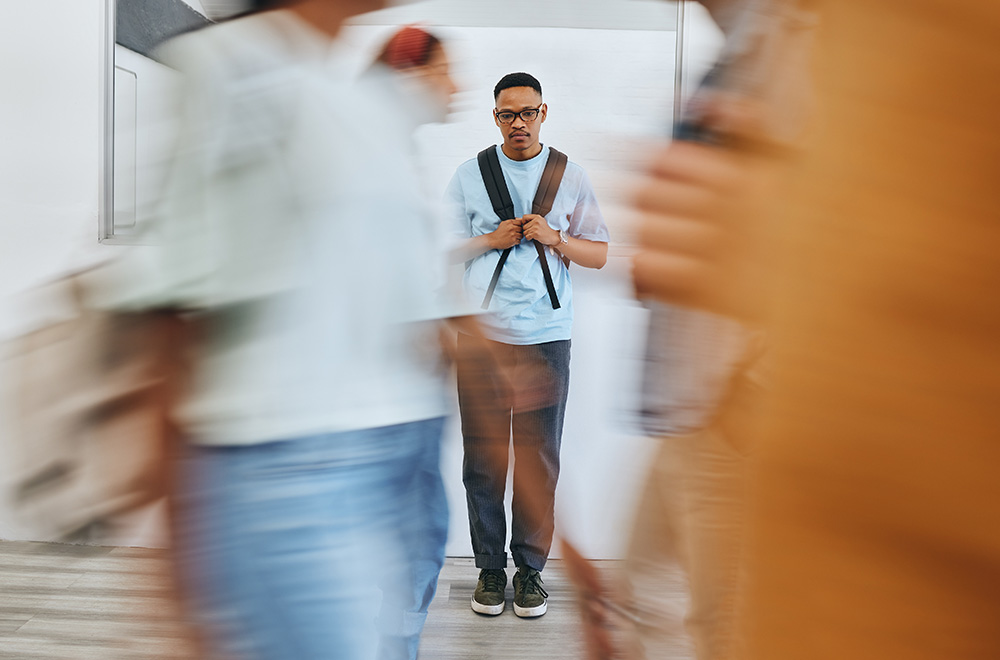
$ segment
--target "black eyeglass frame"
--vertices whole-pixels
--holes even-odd
[[[542,106],[526,109],[519,112],[509,111],[502,111],[494,110],[494,115],[497,121],[505,125],[512,124],[515,117],[519,117],[526,123],[530,123],[536,120],[541,113]],[[508,114],[512,115],[508,121],[504,121],[500,116],[502,114]],[[524,113],[531,113],[535,113],[535,116],[529,119],[524,116]]]

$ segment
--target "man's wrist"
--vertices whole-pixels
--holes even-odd
[[[547,243],[546,245],[551,248],[560,250],[568,244],[567,235],[561,230],[554,230],[553,238],[552,242]]]

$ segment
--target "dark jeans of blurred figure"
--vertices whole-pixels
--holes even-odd
[[[512,436],[515,462],[513,484],[512,523],[510,549],[515,565],[544,570],[552,542],[555,492],[559,471],[559,455],[569,382],[570,340],[523,346],[490,342],[491,357],[469,349],[475,339],[459,333],[458,388],[464,446],[463,479],[466,490],[475,563],[478,568],[500,569],[507,567],[505,499],[509,444]],[[520,407],[516,402],[521,399],[538,400],[537,396],[514,394],[536,391],[542,387],[545,404]],[[510,374],[522,382],[509,382]],[[505,367],[505,373],[500,372],[498,363]]]
[[[192,446],[182,460],[178,494],[181,514],[177,549],[198,622],[222,657],[243,660],[301,660],[307,658],[369,659],[375,657],[382,632],[384,657],[409,657],[387,654],[393,650],[414,656],[443,557],[447,518],[437,466],[442,418],[387,427],[314,436],[256,445],[224,447]],[[383,598],[379,584],[395,586]]]

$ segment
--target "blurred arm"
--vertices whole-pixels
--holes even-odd
[[[522,240],[523,236],[520,218],[502,221],[498,228],[493,232],[469,238],[451,251],[449,260],[453,263],[459,263],[473,259],[490,250],[496,249],[503,250],[516,245]]]

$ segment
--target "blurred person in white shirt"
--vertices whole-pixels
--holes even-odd
[[[191,375],[176,413],[188,443],[179,468],[177,546],[183,581],[214,652],[237,659],[372,658],[391,617],[380,615],[380,577],[407,569],[412,560],[403,535],[406,499],[423,460],[435,462],[446,408],[435,322],[443,311],[435,297],[433,264],[439,251],[428,232],[419,187],[400,140],[409,133],[405,118],[354,83],[348,55],[335,37],[348,17],[385,6],[383,0],[288,0],[173,41],[164,48],[163,58],[185,75],[180,138],[160,224],[160,244],[147,277],[133,279],[115,302],[121,308],[168,310],[197,328],[197,338],[174,346],[192,357]]]
[[[379,622],[381,637],[378,660],[416,660],[422,631],[445,557],[449,515],[445,489],[440,470],[440,445],[427,443],[412,469],[413,477],[398,503],[401,513],[401,545],[405,548],[409,561],[391,565],[381,580],[384,596]],[[407,26],[394,31],[359,82],[367,92],[380,98],[385,107],[397,108],[406,130],[399,135],[398,157],[407,160],[419,181],[418,159],[411,133],[421,125],[445,121],[456,86],[450,74],[450,62],[443,43],[438,37],[419,27]],[[434,264],[434,251],[427,251],[425,267],[434,266],[437,317],[461,319],[462,325],[475,323],[470,317],[476,310],[464,303],[457,286],[449,287],[444,263]],[[425,195],[421,202],[429,210],[422,215],[424,239],[438,245],[442,243],[439,223],[435,222],[432,201]],[[439,330],[446,337],[446,329],[443,325]]]

